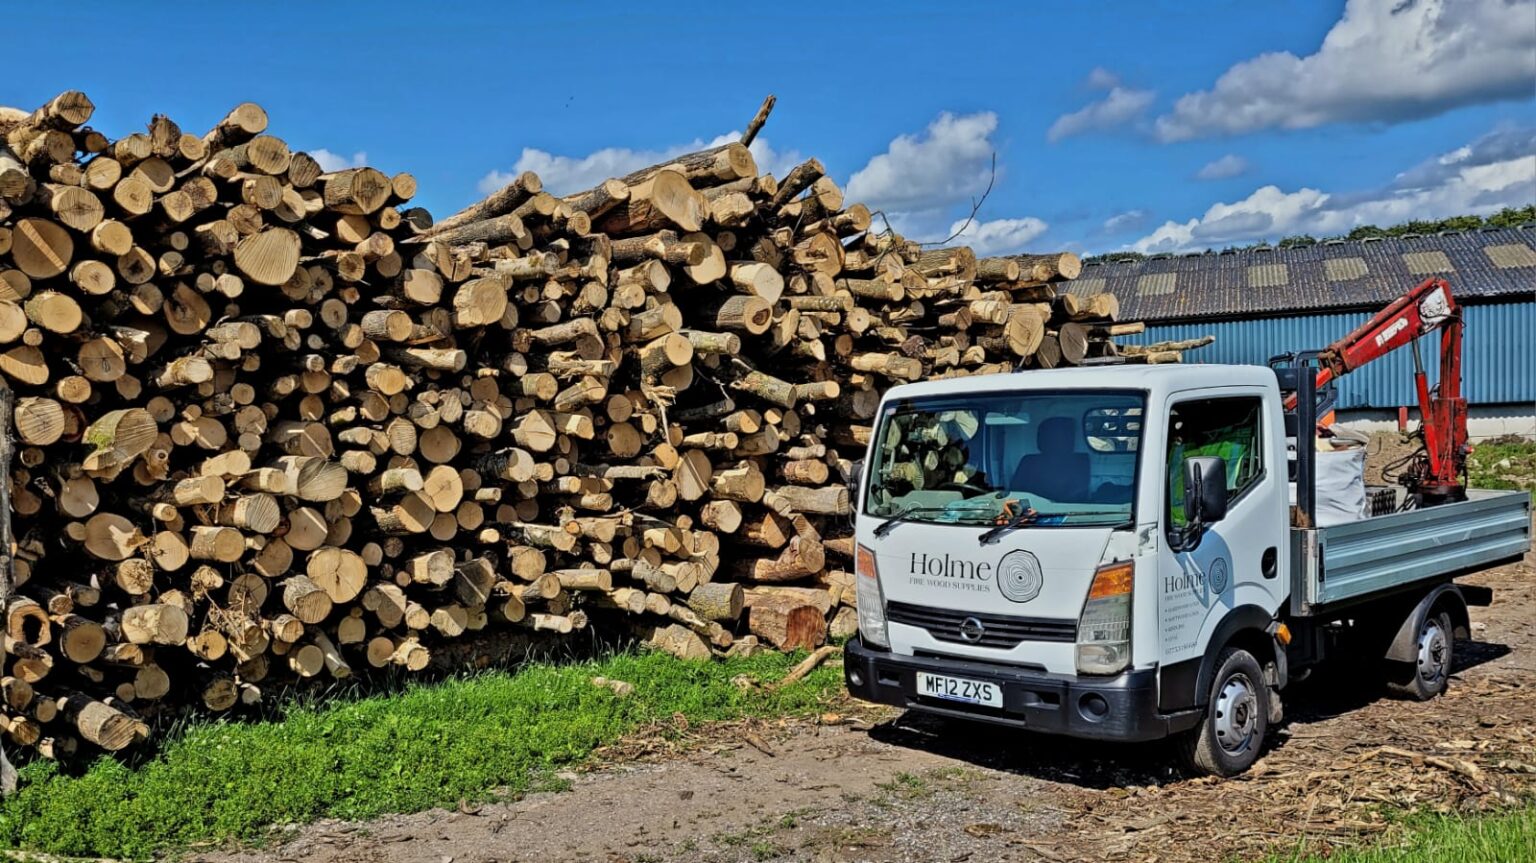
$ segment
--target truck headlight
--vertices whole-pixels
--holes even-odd
[[[1130,643],[1134,563],[1129,561],[1103,565],[1096,571],[1079,621],[1076,651],[1076,667],[1080,674],[1115,674],[1127,668],[1130,663]]]
[[[874,553],[860,544],[856,549],[855,569],[856,577],[856,603],[860,634],[866,643],[881,648],[889,648],[889,638],[882,591],[880,587]]]

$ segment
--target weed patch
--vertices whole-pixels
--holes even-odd
[[[1412,816],[1405,819],[1401,830],[1388,839],[1373,846],[1356,849],[1331,850],[1325,855],[1315,855],[1305,848],[1289,854],[1271,855],[1265,863],[1421,863],[1428,860],[1437,863],[1514,863],[1536,859],[1536,806],[1529,806],[1497,814],[1464,817],[1433,815]]]
[[[691,724],[756,716],[809,715],[841,686],[836,663],[818,669],[802,682],[780,689],[738,687],[731,679],[743,673],[766,682],[782,676],[800,657],[774,654],[724,662],[692,663],[649,652],[564,664],[543,663],[406,688],[398,692],[292,707],[271,720],[246,722],[217,720],[189,723],[133,765],[104,755],[73,776],[51,762],[35,762],[23,768],[21,790],[0,804],[0,846],[72,855],[144,858],[158,850],[200,842],[259,839],[272,825],[305,823],[323,817],[355,819],[518,795],[533,789],[559,787],[555,772],[583,762],[597,748],[643,727],[664,727],[680,715]],[[635,684],[635,694],[622,698],[588,681],[598,675]]]

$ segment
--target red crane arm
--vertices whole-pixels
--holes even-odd
[[[1458,306],[1445,279],[1431,277],[1389,305],[1368,321],[1318,354],[1319,368],[1315,382],[1319,387],[1405,345],[1413,345],[1415,361],[1415,382],[1425,444],[1426,468],[1414,483],[1428,494],[1454,496],[1461,492],[1459,476],[1467,443],[1466,406],[1460,395],[1462,323]],[[1441,360],[1439,385],[1432,394],[1418,353],[1417,338],[1441,329]],[[1285,409],[1294,410],[1296,397],[1294,393],[1286,398]]]
[[[1414,341],[1452,321],[1459,323],[1458,308],[1445,279],[1430,278],[1382,310],[1377,315],[1325,349],[1319,357],[1323,367],[1319,373],[1318,382],[1319,388],[1329,380],[1339,377]]]

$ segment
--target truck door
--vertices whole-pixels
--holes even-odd
[[[1278,607],[1284,587],[1277,573],[1278,543],[1284,535],[1287,478],[1268,471],[1270,448],[1280,445],[1276,430],[1266,428],[1263,398],[1256,393],[1249,395],[1178,395],[1169,400],[1163,453],[1163,526],[1158,575],[1158,623],[1161,660],[1165,665],[1203,655],[1216,624],[1234,608],[1253,604],[1269,612]],[[1230,503],[1226,518],[1209,528],[1197,548],[1174,552],[1175,537],[1186,523],[1183,508],[1183,459],[1193,456],[1215,456],[1225,460]]]

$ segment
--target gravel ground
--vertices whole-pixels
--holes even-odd
[[[1166,746],[1093,744],[945,721],[848,702],[813,723],[751,723],[693,729],[681,746],[642,734],[605,753],[599,768],[569,778],[570,789],[503,804],[389,817],[363,823],[324,822],[288,832],[263,849],[194,853],[185,858],[206,863],[371,863],[478,863],[552,860],[615,863],[801,861],[996,861],[1209,860],[1371,841],[1389,828],[1393,810],[1477,811],[1509,805],[1536,790],[1536,569],[1530,560],[1467,578],[1495,589],[1495,606],[1474,610],[1474,640],[1458,645],[1458,670],[1449,694],[1426,705],[1389,700],[1351,680],[1323,675],[1287,694],[1287,719],[1270,740],[1270,751],[1249,774],[1235,780],[1189,779],[1173,771]]]

